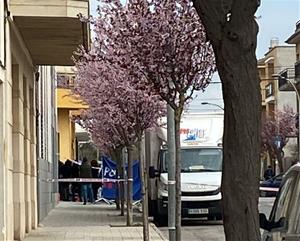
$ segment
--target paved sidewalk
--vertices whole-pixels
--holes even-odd
[[[105,204],[86,205],[85,207],[82,203],[61,202],[43,221],[38,229],[31,232],[25,239],[25,241],[132,241],[142,241],[142,226],[126,227],[125,224],[126,217],[119,216],[119,211],[115,210],[115,205],[110,206]],[[166,240],[157,228],[152,223],[150,226],[150,240],[153,241],[167,241]],[[135,213],[134,218],[136,224],[141,224],[141,218],[139,213]]]

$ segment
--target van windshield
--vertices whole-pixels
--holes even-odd
[[[222,171],[222,149],[218,148],[192,148],[188,149],[181,149],[182,167],[180,172],[218,172]],[[168,166],[167,162],[168,158],[168,153],[166,149],[161,152],[161,172],[167,172]]]

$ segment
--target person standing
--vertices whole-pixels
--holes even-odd
[[[62,167],[61,165],[60,172],[60,178],[67,178],[65,179],[71,178],[72,172],[72,163],[68,158]],[[63,194],[61,200],[66,201],[70,201],[72,195],[70,185],[71,187],[71,183],[67,182],[63,182],[61,185]]]
[[[64,200],[64,201],[66,200],[65,191],[64,193],[65,185],[63,182],[60,182],[58,183],[59,187],[60,200]],[[58,168],[59,179],[64,178],[64,163],[62,161],[58,160],[59,170]]]
[[[75,183],[72,183],[72,192],[73,196],[72,197],[73,201],[76,201],[81,200],[81,184],[77,182],[73,182]],[[73,161],[72,172],[72,178],[79,178],[80,165],[79,164],[77,160],[74,163]]]
[[[83,200],[83,205],[87,205],[85,204],[89,201],[92,203],[94,203],[94,197],[92,188],[92,184],[88,182],[82,182],[81,187],[81,196]],[[79,177],[82,178],[92,178],[92,170],[91,166],[86,157],[84,157],[82,161],[82,164],[80,168]]]
[[[91,162],[92,170],[92,177],[95,178],[99,178],[100,167],[99,166],[98,162],[96,160],[92,160]],[[98,189],[100,188],[100,184],[102,183],[95,182],[93,183],[92,184],[93,194],[95,199],[97,199]]]
[[[268,166],[268,167],[264,173],[264,176],[265,180],[268,180],[275,176],[275,174],[272,168],[272,166]]]

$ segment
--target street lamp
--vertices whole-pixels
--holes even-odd
[[[299,119],[299,115],[300,101],[300,95],[298,90],[294,82],[291,80],[281,75],[271,75],[276,78],[281,78],[285,80],[290,83],[296,93],[297,99],[298,112],[297,114]],[[298,161],[300,161],[300,131],[298,126]]]
[[[221,106],[217,104],[207,102],[203,102],[200,104],[205,105],[209,105],[217,107],[220,109],[224,111],[224,108]]]

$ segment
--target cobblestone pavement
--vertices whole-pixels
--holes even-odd
[[[137,226],[131,227],[126,227],[125,224],[126,217],[119,216],[119,211],[115,210],[115,206],[110,206],[103,204],[88,205],[84,206],[80,203],[65,202],[61,202],[43,221],[38,229],[33,231],[26,237],[25,241],[102,241],[142,241],[142,228],[140,224],[141,219],[140,214],[136,213],[134,219]],[[153,241],[166,241],[165,240],[159,230],[151,223],[150,230],[150,240]]]

